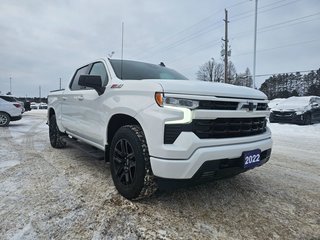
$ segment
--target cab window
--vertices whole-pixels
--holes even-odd
[[[87,65],[83,67],[78,69],[75,74],[71,83],[70,84],[70,89],[73,90],[82,90],[86,88],[82,86],[81,85],[80,87],[78,83],[80,75],[84,75],[88,73],[89,65]]]
[[[101,76],[102,84],[102,86],[106,86],[108,82],[108,77],[106,69],[103,63],[101,62],[97,62],[95,63],[94,63],[91,69],[90,74],[91,75],[96,75]]]

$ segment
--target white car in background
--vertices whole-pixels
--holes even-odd
[[[41,102],[39,105],[39,109],[47,109],[48,105],[45,103]]]
[[[12,121],[16,121],[21,119],[22,117],[23,107],[20,102],[15,99],[14,97],[10,96],[0,95],[0,127],[7,127],[11,120]]]
[[[38,109],[38,104],[34,102],[31,102],[30,104],[30,108],[33,109]]]
[[[268,106],[271,110],[272,109],[274,108],[283,101],[287,99],[283,98],[275,98],[277,99],[270,100],[269,104],[268,102]]]

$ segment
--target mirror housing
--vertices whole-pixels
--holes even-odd
[[[102,86],[102,83],[101,76],[97,75],[80,75],[78,84],[81,86],[88,87],[92,88],[96,90],[99,96],[103,94],[105,90],[105,87]]]
[[[319,108],[320,106],[318,103],[314,102],[311,104],[312,109],[313,108]]]

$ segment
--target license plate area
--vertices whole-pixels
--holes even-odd
[[[255,150],[243,152],[243,168],[247,169],[256,167],[256,166],[260,165],[261,157],[261,150],[259,149],[255,149]]]

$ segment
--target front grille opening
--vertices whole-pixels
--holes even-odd
[[[238,104],[240,103],[236,102],[220,101],[213,101],[205,100],[201,100],[199,103],[199,107],[196,109],[214,110],[237,110]]]
[[[164,138],[164,144],[172,144],[177,138],[181,132],[192,132],[198,136],[201,139],[227,138],[244,137],[257,135],[266,132],[266,122],[267,122],[265,117],[261,117],[257,118],[220,118],[212,120],[193,120],[193,122],[189,124],[181,124],[165,125]]]
[[[257,105],[257,109],[255,110],[260,111],[264,111],[268,109],[268,104],[266,103],[258,103]]]
[[[193,131],[200,139],[213,138],[227,138],[238,137],[251,136],[263,133],[266,131],[266,119],[263,117],[259,118],[221,118],[213,120],[194,120],[193,125],[194,123]]]

